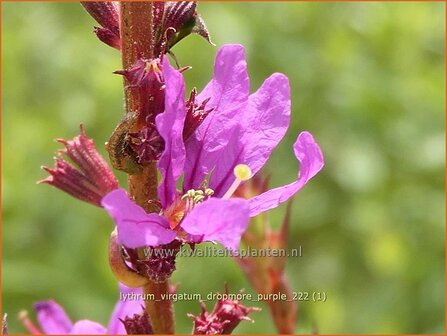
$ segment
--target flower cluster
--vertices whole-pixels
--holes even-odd
[[[320,149],[309,132],[299,134],[293,148],[296,157],[300,164],[300,172],[297,180],[287,185],[269,190],[246,199],[233,196],[239,186],[256,174],[264,165],[272,152],[284,136],[289,125],[290,115],[290,91],[287,77],[278,73],[271,75],[254,94],[249,95],[249,79],[247,71],[244,48],[239,45],[226,45],[219,50],[215,62],[214,78],[196,98],[199,106],[205,103],[211,108],[208,116],[201,122],[190,137],[185,140],[184,131],[190,125],[185,125],[188,103],[185,99],[185,86],[182,73],[172,67],[165,56],[162,61],[164,89],[164,111],[155,115],[154,122],[157,132],[163,141],[163,150],[157,163],[162,179],[158,189],[160,207],[158,213],[147,213],[129,197],[126,191],[113,184],[110,192],[102,194],[101,204],[114,220],[117,226],[119,243],[130,249],[165,245],[177,240],[183,243],[218,242],[228,249],[237,249],[242,235],[248,226],[249,218],[276,207],[296,194],[323,166],[323,157]],[[64,190],[65,173],[46,169],[52,173],[51,184]],[[111,176],[110,170],[104,171],[104,165],[96,165],[103,170],[96,172],[102,176]],[[81,171],[80,181],[92,171]],[[76,142],[65,142],[69,150]],[[179,191],[177,187],[180,177],[184,177]],[[79,139],[85,139],[82,133]],[[59,166],[65,161],[58,161]]]
[[[305,131],[298,135],[292,148],[300,168],[297,178],[287,185],[268,190],[256,189],[246,192],[250,179],[259,179],[259,172],[284,136],[289,126],[291,105],[289,83],[286,76],[276,73],[267,78],[257,91],[251,95],[244,48],[239,45],[226,45],[219,49],[215,62],[213,78],[199,94],[195,89],[186,99],[183,69],[175,70],[165,56],[150,60],[139,59],[132,68],[118,71],[140,95],[138,111],[119,125],[107,146],[115,168],[121,169],[123,160],[130,156],[133,167],[139,169],[154,161],[161,176],[156,200],[148,200],[158,210],[148,214],[124,189],[120,188],[111,170],[97,152],[91,140],[87,138],[82,128],[80,135],[71,141],[60,140],[66,147],[64,153],[75,163],[76,168],[59,156],[54,169],[44,168],[52,175],[44,181],[80,199],[103,207],[116,223],[116,258],[137,275],[162,284],[175,269],[175,255],[184,244],[194,245],[203,242],[216,242],[231,250],[237,249],[251,219],[289,200],[306,185],[322,168],[324,164],[322,152],[311,134]],[[195,334],[230,333],[240,320],[247,319],[247,314],[253,309],[243,307],[239,303],[221,301],[210,315],[204,309],[201,315],[195,318]],[[150,329],[141,321],[148,321],[144,314],[133,313],[122,319],[122,324],[135,332]],[[141,253],[142,249],[170,249],[173,253],[160,257],[156,253],[144,259]],[[281,279],[283,270],[279,266],[274,279]],[[247,271],[250,264],[241,264]],[[75,327],[67,324],[65,331]],[[165,13],[165,19],[172,17]]]
[[[283,74],[272,74],[255,94],[249,95],[249,83],[243,46],[229,45],[219,49],[215,64],[214,78],[196,98],[199,104],[205,100],[212,110],[192,135],[185,142],[184,135],[186,112],[184,81],[181,73],[170,66],[167,58],[162,59],[165,90],[164,112],[157,115],[155,119],[157,130],[164,142],[164,149],[157,164],[162,177],[158,190],[160,205],[159,212],[148,214],[139,206],[132,201],[123,189],[114,190],[103,198],[102,205],[113,218],[117,226],[120,243],[129,248],[135,248],[168,244],[175,239],[191,243],[214,240],[229,249],[237,249],[242,235],[247,227],[249,218],[271,209],[288,200],[322,169],[323,163],[321,151],[309,132],[301,132],[293,147],[295,155],[300,164],[300,173],[297,180],[285,186],[269,190],[248,199],[232,197],[239,186],[254,175],[262,168],[288,128],[290,116],[290,96],[288,80]],[[180,177],[184,177],[179,191],[177,186]]]

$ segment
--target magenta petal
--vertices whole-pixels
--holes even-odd
[[[192,235],[202,235],[202,241],[217,241],[227,248],[233,250],[239,247],[240,240],[248,225],[249,221],[249,206],[246,200],[237,198],[229,199],[225,199],[211,198],[195,207],[191,212],[187,214],[180,226],[187,232]]]
[[[147,246],[156,246],[169,243],[174,239],[176,235],[175,231],[169,229],[169,223],[165,218],[156,214],[148,214],[139,206],[130,200],[125,190],[121,189],[117,189],[107,194],[102,200],[101,203],[104,208],[114,220],[117,226],[119,242],[129,248],[135,248]]]
[[[124,320],[126,316],[132,316],[141,313],[143,308],[144,302],[141,300],[132,300],[130,299],[126,300],[122,300],[123,296],[119,295],[119,300],[116,304],[109,323],[108,328],[108,333],[113,335],[114,334],[126,334],[125,328],[120,319]],[[141,288],[131,288],[127,287],[122,284],[119,284],[120,292],[123,294],[127,294],[134,293],[138,295],[143,293]]]
[[[41,327],[45,334],[68,334],[72,327],[72,323],[70,319],[62,307],[53,300],[49,300],[36,303],[34,306],[37,315],[37,319]]]
[[[158,167],[163,178],[158,190],[159,197],[164,209],[172,203],[176,195],[176,184],[179,177],[182,174],[185,161],[185,146],[183,140],[183,129],[186,112],[185,109],[185,87],[182,74],[170,66],[167,57],[163,57],[163,72],[165,80],[165,112],[156,116],[156,125],[159,132],[165,143],[165,148],[158,163]]]
[[[70,334],[77,335],[97,335],[101,334],[103,335],[107,333],[107,331],[105,327],[100,324],[99,323],[87,320],[79,320],[81,321],[76,322],[73,327],[70,331]]]
[[[264,165],[273,151],[284,136],[289,126],[291,102],[290,101],[290,88],[288,78],[284,75],[279,73],[275,73],[265,80],[261,87],[253,94],[249,98],[249,103],[241,121],[244,124],[241,142],[244,147],[243,163],[248,165],[254,174],[258,172]]]
[[[309,132],[302,132],[298,137],[293,147],[296,156],[300,163],[300,170],[298,179],[294,182],[284,186],[269,190],[253,198],[249,199],[250,209],[250,217],[254,217],[260,213],[276,207],[280,204],[286,201],[293,196],[313,177],[323,168],[324,164],[323,155],[320,148],[312,136]]]
[[[213,110],[189,139],[186,145],[187,155],[185,167],[185,176],[184,185],[185,189],[197,188],[203,180],[206,174],[212,170],[229,140],[234,131],[234,127],[239,123],[239,115],[247,106],[249,91],[249,81],[246,64],[244,48],[240,45],[227,45],[220,48],[216,57],[214,71],[214,77],[197,98],[198,102],[211,98],[206,105],[207,109],[212,107]]]
[[[240,108],[245,106],[249,93],[249,79],[247,71],[247,67],[244,47],[241,45],[224,45],[218,50],[215,61],[213,78],[206,86],[197,98],[199,102],[209,98],[210,99],[206,107],[214,109],[217,118],[220,113],[230,113],[234,115],[238,112]]]
[[[290,118],[290,90],[288,78],[284,75],[279,73],[275,73],[265,80],[261,87],[253,94],[249,97],[249,101],[246,109],[242,111],[240,120],[242,132],[238,133],[237,139],[233,144],[229,144],[220,159],[213,173],[213,178],[209,186],[213,188],[217,197],[222,196],[234,181],[233,168],[240,163],[248,165],[251,169],[253,174],[256,174],[264,165],[270,156],[272,152],[283,138],[289,126]]]

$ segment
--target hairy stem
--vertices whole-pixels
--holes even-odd
[[[154,57],[152,16],[152,2],[121,2],[120,28],[122,45],[121,45],[123,69],[129,69],[140,58],[151,59]],[[174,333],[174,327],[173,308],[171,300],[162,300],[160,295],[168,293],[169,286],[168,282],[159,284],[150,281],[142,288],[146,294],[153,294],[160,301],[154,300],[150,300],[146,301],[146,309],[150,317],[153,328],[155,334],[170,334]],[[129,175],[128,180],[130,196],[141,206],[148,212],[153,212],[157,209],[153,202],[157,200],[157,171],[155,161],[145,166],[141,174]],[[130,87],[124,78],[124,83],[125,103],[126,113],[138,112],[139,108],[138,92],[134,88]],[[132,131],[138,131],[137,128]]]
[[[156,283],[149,281],[143,288],[144,294],[154,294],[155,298],[156,304],[148,304],[153,301],[146,301],[146,310],[150,317],[154,316],[155,318],[151,318],[151,323],[155,334],[174,334],[174,329],[175,325],[173,320],[174,316],[173,306],[168,294],[170,293],[169,289],[169,285],[168,281],[161,283]]]
[[[130,69],[139,58],[153,59],[153,38],[152,15],[152,2],[121,2],[120,26],[121,38],[122,61],[123,69]],[[137,112],[139,105],[138,96],[136,90],[128,86],[127,80],[124,78],[126,112]]]

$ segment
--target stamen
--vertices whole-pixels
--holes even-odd
[[[232,185],[229,188],[222,198],[225,199],[229,199],[234,193],[242,182],[249,180],[252,176],[252,172],[249,166],[244,164],[238,164],[234,169],[234,174],[236,178]]]
[[[184,199],[188,200],[192,197],[194,197],[195,193],[196,192],[192,189],[188,190],[181,198],[182,200],[186,200]]]
[[[19,321],[21,321],[23,325],[31,334],[36,335],[41,335],[43,334],[33,323],[30,319],[27,311],[24,310],[20,312],[18,316]]]
[[[188,212],[190,211],[192,207],[191,204],[191,200],[188,196],[186,199],[186,202],[185,211]]]
[[[209,199],[214,193],[214,192],[215,191],[210,188],[206,188],[205,190],[201,189],[195,190],[196,189],[191,189],[187,191],[184,195],[182,195],[181,199],[185,201],[185,213],[187,213],[193,209],[197,204],[202,203],[205,199]]]
[[[195,204],[202,202],[204,200],[204,196],[202,195],[196,195],[193,199],[194,203],[197,203]]]
[[[214,190],[210,188],[206,188],[205,191],[205,195],[209,197],[210,197],[214,194]]]

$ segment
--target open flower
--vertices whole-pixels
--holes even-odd
[[[102,204],[117,224],[119,242],[129,248],[165,245],[177,238],[187,242],[215,241],[230,249],[238,248],[241,236],[247,228],[249,217],[276,207],[293,196],[314,176],[322,169],[324,163],[321,150],[309,132],[303,132],[298,136],[293,148],[296,157],[300,164],[300,172],[297,180],[287,185],[267,191],[248,200],[232,197],[238,186],[258,172],[264,165],[274,149],[282,139],[289,125],[290,115],[290,91],[287,77],[277,73],[269,77],[257,92],[249,96],[249,81],[246,65],[244,47],[237,45],[226,45],[219,50],[215,62],[214,78],[196,98],[198,104],[205,101],[212,110],[190,138],[184,139],[186,109],[185,104],[185,87],[182,74],[171,67],[167,59],[163,58],[163,68],[165,83],[165,110],[155,118],[156,127],[165,144],[158,166],[162,177],[158,192],[161,207],[159,213],[148,214],[130,199],[123,189],[113,190],[102,199]],[[181,191],[177,191],[177,182],[183,174],[183,183]]]
[[[138,300],[118,301],[111,316],[109,324],[107,328],[96,322],[88,320],[81,320],[73,323],[61,306],[53,300],[39,302],[34,305],[34,309],[36,313],[40,329],[34,325],[25,312],[22,312],[20,318],[25,327],[32,334],[42,334],[42,330],[44,334],[73,334],[77,335],[82,334],[126,334],[125,322],[142,311],[142,306],[143,302]],[[122,294],[136,293],[142,289],[132,289],[120,284],[120,290]]]

